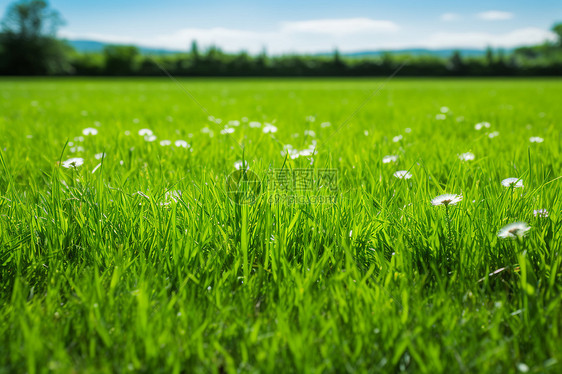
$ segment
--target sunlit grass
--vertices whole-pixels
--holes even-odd
[[[25,79],[0,81],[0,255],[1,273],[0,372],[351,372],[403,371],[418,372],[560,372],[562,356],[561,225],[561,163],[562,80],[393,80],[345,126],[339,127],[381,81],[370,80],[182,80],[208,113],[203,110],[173,83],[166,80]],[[316,180],[319,171],[337,169],[337,191],[319,183],[307,191],[288,191],[295,199],[273,199],[268,177],[278,170],[292,172],[312,169]],[[236,170],[243,176],[248,169],[261,183],[258,194],[250,183],[251,199],[231,191],[226,177]]]

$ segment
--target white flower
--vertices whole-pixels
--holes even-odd
[[[491,133],[487,136],[491,139],[495,137],[499,136],[499,132],[497,131],[495,131]]]
[[[397,143],[398,142],[403,139],[403,136],[402,135],[398,135],[393,137],[393,142]]]
[[[224,135],[226,134],[230,134],[235,132],[235,129],[230,127],[226,127],[219,132]]]
[[[460,160],[465,161],[471,161],[475,159],[475,155],[474,154],[470,152],[465,152],[467,153],[463,153],[458,156]]]
[[[230,120],[232,121],[228,121],[228,125],[231,126],[238,126],[240,125],[240,121],[236,120]]]
[[[85,150],[82,146],[78,146],[74,147],[71,147],[70,150],[71,153],[82,152],[86,151]]]
[[[189,145],[186,141],[182,140],[176,140],[174,144],[175,144],[176,147],[180,147],[187,148],[189,147]]]
[[[331,125],[331,123],[329,122],[323,122],[319,125],[323,128],[330,127]]]
[[[131,135],[130,134],[130,132],[131,131],[127,130],[123,133],[127,136]]]
[[[249,165],[247,161],[244,161],[244,163],[240,160],[239,160],[234,163],[234,167],[238,170],[242,169],[244,164],[245,165],[245,169],[248,170],[249,170]]]
[[[154,135],[148,135],[144,137],[144,140],[148,142],[152,142],[156,140],[158,138]]]
[[[311,122],[315,122],[316,118],[317,117],[310,115],[312,116],[307,116],[306,119],[306,121]]]
[[[403,179],[410,179],[412,176],[412,174],[407,171],[403,170],[399,170],[401,171],[397,171],[393,174],[396,178]]]
[[[405,130],[403,130],[407,133],[411,133],[412,129],[411,131],[411,128],[405,128]]]
[[[153,134],[152,130],[148,129],[142,129],[138,131],[138,133],[139,135],[144,137],[147,136],[152,136]]]
[[[523,180],[519,178],[515,178],[511,177],[512,178],[507,178],[501,181],[502,186],[507,187],[521,188],[524,187],[523,182]]]
[[[67,160],[62,162],[62,166],[66,168],[77,167],[81,166],[84,162],[84,159],[82,158],[71,158]]]
[[[305,136],[315,137],[316,135],[314,131],[312,130],[305,130],[304,133]]]
[[[256,121],[251,121],[249,124],[250,127],[253,128],[259,128],[261,127],[261,123]]]
[[[98,134],[98,130],[94,128],[85,128],[82,132],[84,136],[92,135],[96,135]]]
[[[444,120],[446,119],[446,115],[444,114],[437,114],[435,117],[436,120]]]
[[[95,158],[98,160],[103,159],[101,158],[105,158],[106,154],[105,156],[105,153],[101,152],[103,153],[99,153],[95,154]]]
[[[78,142],[82,142],[84,141],[84,137],[82,136],[77,136],[79,137],[75,137],[74,140]]]
[[[262,131],[265,133],[274,133],[278,131],[277,127],[271,124],[267,123],[266,124]]]
[[[535,143],[541,143],[545,140],[543,138],[539,137],[532,137],[528,140],[530,140],[530,142]]]
[[[545,209],[538,209],[533,211],[534,216],[540,218],[547,218],[549,216],[549,212]]]
[[[388,163],[395,162],[397,161],[398,157],[397,155],[388,155],[383,157],[382,162],[386,164]]]
[[[515,222],[504,227],[498,232],[498,237],[503,238],[514,238],[512,239],[519,238],[525,236],[526,232],[532,228],[524,222]]]
[[[172,144],[173,143],[169,140],[162,140],[161,142],[160,140],[160,145],[163,146],[168,146]]]
[[[475,129],[477,130],[481,130],[483,128],[490,128],[490,123],[486,122],[480,122],[475,125]]]
[[[444,106],[440,108],[440,112],[443,113],[447,113],[449,112],[449,108],[445,106]]]
[[[307,157],[311,156],[314,152],[314,151],[313,147],[312,149],[308,148],[310,149],[305,149],[298,152],[299,155],[302,156]]]
[[[432,199],[431,204],[435,206],[444,205],[446,206],[451,205],[455,205],[459,202],[462,201],[463,197],[462,195],[450,194],[443,194]]]

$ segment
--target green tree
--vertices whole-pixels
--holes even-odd
[[[0,42],[0,70],[7,74],[26,74],[30,75],[63,73],[69,71],[68,54],[71,48],[55,38],[56,31],[63,23],[58,12],[50,8],[47,2],[42,0],[21,0],[10,5],[1,23]]]
[[[105,68],[106,74],[113,75],[130,75],[136,72],[137,58],[139,55],[139,51],[137,47],[131,46],[109,45],[104,48]]]
[[[553,26],[551,30],[557,35],[558,39],[558,46],[561,47],[562,47],[562,23],[558,23],[554,25]]]

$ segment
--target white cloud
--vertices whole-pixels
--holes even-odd
[[[437,33],[429,36],[426,41],[425,46],[432,48],[449,48],[453,47],[464,48],[483,48],[487,46],[511,48],[523,45],[531,45],[540,43],[546,40],[554,41],[556,38],[555,34],[549,31],[537,28],[524,28],[515,30],[505,33],[495,34],[480,32],[454,33]]]
[[[337,47],[343,52],[375,50],[385,49],[389,50],[407,48],[483,48],[487,46],[509,48],[524,45],[538,44],[546,40],[555,41],[556,37],[552,32],[537,28],[522,28],[503,33],[473,32],[452,33],[448,32],[426,33],[397,32],[397,27],[374,27],[375,23],[368,22],[360,23],[355,27],[348,27],[348,21],[330,22],[330,28],[324,19],[318,22],[308,21],[293,23],[282,23],[276,29],[269,31],[256,31],[222,28],[187,28],[168,34],[145,37],[133,37],[97,34],[76,34],[65,30],[58,35],[71,39],[82,39],[124,44],[135,44],[140,46],[176,50],[187,50],[193,40],[197,40],[201,48],[215,45],[228,52],[237,52],[244,50],[255,54],[266,48],[268,53],[276,54],[287,53],[307,53],[328,52]]]
[[[461,18],[461,16],[459,14],[455,13],[445,13],[441,15],[441,20],[446,22],[450,22],[454,21],[462,19]]]
[[[506,20],[510,19],[514,17],[514,14],[510,12],[503,11],[491,10],[492,11],[487,11],[476,14],[479,19],[490,21],[501,20]]]
[[[291,22],[286,22],[282,24],[281,32],[298,33],[307,33],[326,34],[338,36],[360,33],[370,33],[391,32],[399,30],[398,25],[391,21],[385,20],[374,20],[367,18],[352,18],[348,19],[326,19]]]

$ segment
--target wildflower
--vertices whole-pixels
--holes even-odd
[[[81,153],[79,152],[83,152],[86,150],[81,146],[77,146],[75,147],[71,147],[70,150],[71,153],[77,153],[75,152]]]
[[[230,134],[235,132],[235,129],[233,128],[226,127],[219,132],[224,135],[226,134]]]
[[[144,137],[147,136],[152,136],[153,134],[152,130],[148,129],[142,129],[138,131],[138,133],[139,135]]]
[[[499,132],[497,131],[495,131],[491,133],[487,136],[491,139],[495,137],[499,136]]]
[[[435,206],[443,205],[447,206],[451,205],[455,205],[463,199],[462,195],[450,194],[443,194],[432,199],[431,204]]]
[[[549,216],[549,212],[545,209],[538,209],[533,211],[534,216],[538,218],[546,218]]]
[[[440,108],[440,112],[444,114],[449,112],[449,108],[445,106],[444,106]]]
[[[475,155],[474,154],[470,152],[465,152],[467,153],[463,153],[458,156],[460,160],[465,161],[471,161],[475,159]]]
[[[317,117],[310,115],[312,116],[307,116],[306,119],[307,122],[315,122],[316,118]]]
[[[81,166],[84,162],[84,159],[82,158],[71,158],[67,160],[62,162],[62,166],[66,168],[77,167]]]
[[[388,163],[395,162],[397,161],[398,157],[397,155],[388,155],[383,157],[382,162],[386,164]]]
[[[305,130],[304,133],[305,136],[315,137],[316,135],[314,131],[312,130]]]
[[[169,140],[162,140],[161,142],[160,140],[160,145],[163,146],[167,146],[171,145],[171,141]]]
[[[435,117],[436,120],[444,120],[446,119],[446,115],[444,114],[437,114]]]
[[[105,153],[101,152],[103,153],[99,153],[95,154],[95,158],[98,160],[105,158],[106,154],[105,156]]]
[[[403,130],[407,133],[411,133],[412,129],[411,131],[411,128],[405,128],[405,130]]]
[[[398,142],[403,139],[403,136],[402,135],[398,135],[393,137],[393,142],[397,143]]]
[[[326,128],[331,126],[331,123],[329,122],[323,122],[319,125],[323,128]]]
[[[152,142],[156,140],[158,138],[154,135],[148,135],[144,137],[144,140],[148,142]]]
[[[502,186],[507,187],[520,188],[524,187],[523,182],[523,180],[519,178],[515,178],[511,177],[513,178],[507,178],[501,181]]]
[[[396,178],[403,179],[410,179],[412,176],[412,174],[405,170],[399,170],[401,171],[397,171],[393,174]]]
[[[491,126],[489,122],[482,122],[475,124],[475,130],[481,130],[483,128],[490,128]]]
[[[265,133],[274,133],[278,131],[277,127],[271,124],[267,123],[266,124],[262,131]]]
[[[86,136],[93,135],[97,135],[98,131],[97,129],[93,128],[86,128],[81,132]]]
[[[532,228],[526,224],[528,223],[522,222],[515,222],[504,227],[498,232],[498,237],[503,238],[520,238],[525,236],[526,232]]]
[[[530,140],[530,142],[535,143],[541,143],[545,140],[543,138],[539,137],[532,137],[528,140]]]
[[[247,161],[241,162],[243,161],[239,160],[234,163],[234,167],[238,170],[241,170],[245,165],[245,169],[248,170],[249,170],[249,165]]]
[[[189,145],[186,141],[182,140],[176,140],[174,144],[175,144],[176,147],[180,147],[187,148],[189,147]]]
[[[256,121],[251,121],[249,124],[250,127],[253,128],[259,128],[261,127],[261,123]]]
[[[232,121],[228,121],[228,125],[231,126],[238,126],[240,125],[240,121],[236,120],[230,120]]]

